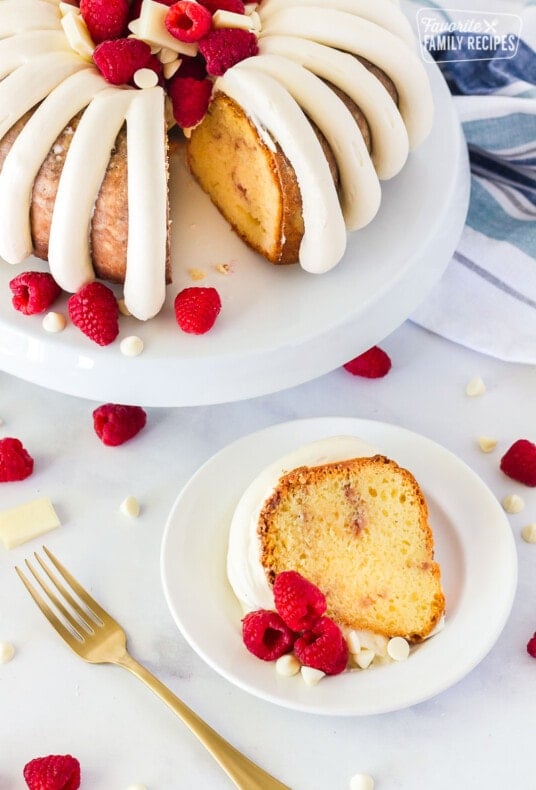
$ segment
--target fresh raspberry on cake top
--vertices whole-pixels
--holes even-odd
[[[80,0],[80,12],[90,33],[91,37],[96,44],[106,40],[116,39],[125,34],[129,15],[129,5],[128,0]]]

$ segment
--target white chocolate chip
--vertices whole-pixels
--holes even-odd
[[[522,528],[521,533],[523,540],[529,543],[536,543],[536,523],[531,523],[526,525]]]
[[[144,784],[138,783],[134,783],[136,784],[131,784],[125,789],[128,790],[147,790],[146,786]]]
[[[147,68],[140,68],[134,73],[133,78],[134,84],[141,89],[147,89],[155,87],[158,83],[158,76],[154,70]]]
[[[362,669],[367,669],[371,664],[375,656],[374,651],[368,648],[362,648],[357,654],[353,654],[353,658],[356,664]]]
[[[125,337],[120,343],[120,350],[122,354],[126,356],[131,357],[137,356],[142,353],[144,346],[143,340],[139,337],[134,335]]]
[[[488,453],[493,451],[497,445],[498,441],[492,437],[484,436],[480,436],[477,441],[480,448],[484,453]]]
[[[362,774],[356,774],[351,778],[350,783],[350,790],[373,790],[374,786],[374,781],[370,775]]]
[[[482,395],[487,390],[483,381],[480,377],[473,377],[468,383],[465,391],[467,396],[473,397]]]
[[[319,682],[325,675],[323,671],[310,667],[302,666],[300,672],[301,670],[301,675],[306,685],[311,686],[316,686]]]
[[[166,47],[160,49],[158,54],[158,58],[162,64],[167,64],[172,62],[177,59],[177,54],[175,50],[170,49]]]
[[[301,670],[301,664],[297,658],[292,654],[286,654],[279,657],[276,661],[275,667],[278,674],[285,677],[290,677],[295,675]]]
[[[395,661],[403,661],[407,659],[409,655],[410,649],[409,643],[403,637],[397,636],[390,639],[387,646],[388,655]]]
[[[120,506],[120,511],[126,516],[131,518],[135,518],[139,516],[140,510],[140,506],[137,500],[134,496],[128,495],[123,501]]]
[[[387,651],[387,646],[388,640],[385,636],[365,630],[357,630],[354,632],[355,638],[359,640],[360,648],[367,648],[373,651],[376,655],[385,656]]]
[[[15,653],[15,649],[13,645],[9,642],[5,641],[0,641],[0,664],[4,664],[9,662],[13,657]]]
[[[524,507],[524,501],[519,495],[515,494],[509,494],[502,499],[502,505],[505,511],[510,514],[515,514],[520,512]]]
[[[358,654],[361,649],[361,641],[360,637],[359,632],[355,630],[350,630],[346,635],[346,640],[350,654]]]
[[[42,321],[42,325],[45,331],[52,333],[56,333],[60,332],[64,330],[66,325],[66,319],[64,315],[60,313],[56,312],[50,311],[44,317]]]

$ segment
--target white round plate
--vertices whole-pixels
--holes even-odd
[[[327,275],[308,275],[299,266],[273,267],[243,245],[187,173],[179,156],[171,164],[173,234],[172,239],[173,280],[164,308],[156,318],[146,323],[121,317],[119,340],[102,349],[72,326],[52,336],[42,329],[40,316],[25,317],[12,308],[9,280],[24,269],[46,269],[46,265],[32,258],[16,268],[0,261],[0,369],[51,389],[86,398],[152,406],[187,406],[233,401],[278,391],[327,373],[383,339],[411,314],[443,273],[461,234],[468,204],[469,182],[466,149],[447,87],[435,65],[428,65],[435,98],[436,120],[432,134],[397,177],[384,184],[381,211],[369,227],[350,236],[346,254],[340,264]],[[217,287],[222,299],[222,311],[214,328],[204,336],[186,335],[176,327],[172,301],[179,290],[193,284]],[[120,338],[134,334],[142,337],[146,350],[137,358],[124,358],[119,349]],[[196,269],[206,274],[202,281],[193,281],[189,270]],[[218,263],[230,263],[230,272],[225,276],[215,268]],[[66,312],[66,297],[54,308]]]
[[[204,464],[180,493],[167,522],[161,550],[161,568],[164,592],[174,620],[189,643],[212,668],[236,685],[260,697],[283,706],[317,714],[346,715],[375,714],[407,707],[436,695],[461,679],[483,659],[501,632],[511,608],[517,580],[517,556],[509,522],[493,494],[470,468],[448,451],[427,438],[398,427],[379,422],[346,418],[319,418],[279,424],[234,442]],[[325,679],[313,689],[305,685],[300,676],[285,678],[278,676],[272,663],[264,662],[249,654],[241,641],[241,609],[226,579],[226,556],[228,532],[232,513],[244,489],[264,467],[302,444],[335,435],[354,435],[368,442],[416,475],[427,500],[446,600],[445,629],[412,650],[409,660],[363,671],[349,672]]]

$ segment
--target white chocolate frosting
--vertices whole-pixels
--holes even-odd
[[[284,456],[267,467],[254,479],[242,495],[234,512],[230,528],[227,559],[227,576],[235,594],[246,612],[260,608],[273,609],[274,605],[272,589],[267,580],[264,569],[261,564],[261,546],[258,530],[259,516],[263,506],[272,493],[282,475],[300,466],[314,466],[359,457],[369,457],[378,454],[378,450],[360,439],[352,436],[337,436],[316,441],[301,447]]]

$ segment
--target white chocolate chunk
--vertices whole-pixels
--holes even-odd
[[[276,660],[275,667],[278,674],[285,677],[290,677],[299,673],[301,668],[301,662],[292,654],[286,654],[281,656]]]
[[[487,390],[483,381],[480,377],[473,377],[468,383],[465,390],[466,394],[470,397],[480,396]]]
[[[13,645],[9,642],[5,641],[0,641],[0,664],[5,664],[12,660],[15,653],[15,649]]]
[[[526,525],[522,528],[521,533],[523,540],[528,543],[532,543],[536,544],[536,523],[531,523]]]
[[[260,31],[260,21],[259,16],[255,11],[248,15],[237,13],[221,9],[217,9],[213,15],[212,20],[212,25],[214,29],[222,28],[245,29],[243,30],[253,31],[257,28]]]
[[[176,58],[172,61],[163,64],[163,75],[165,79],[171,79],[178,70],[182,62],[181,58]]]
[[[356,774],[351,778],[350,783],[350,790],[373,790],[374,786],[374,781],[370,775],[362,774]]]
[[[72,13],[67,13],[61,18],[61,23],[70,46],[78,54],[87,61],[92,61],[92,58],[95,46],[85,22],[80,14]]]
[[[140,510],[140,506],[137,500],[134,496],[130,495],[123,500],[120,506],[120,511],[125,515],[131,518],[135,518],[139,516]]]
[[[398,636],[390,639],[387,646],[388,655],[395,661],[403,661],[407,659],[409,655],[410,649],[409,643],[402,637]]]
[[[372,662],[375,657],[374,651],[368,648],[362,648],[357,654],[353,654],[353,658],[358,667],[362,669],[366,669],[370,666]]]
[[[158,54],[158,58],[162,64],[170,63],[176,59],[177,55],[176,51],[164,47],[160,49]]]
[[[80,14],[80,11],[79,7],[67,2],[59,2],[59,9],[63,17],[66,14],[71,13]]]
[[[66,319],[64,315],[58,312],[50,311],[43,317],[42,324],[44,330],[51,333],[57,333],[63,331],[66,326]]]
[[[502,503],[503,508],[507,513],[511,514],[515,514],[520,512],[524,507],[524,501],[519,495],[515,494],[509,494],[503,498]]]
[[[325,675],[323,671],[310,667],[302,666],[300,672],[301,670],[301,675],[306,685],[311,686],[316,686]]]
[[[0,512],[0,538],[7,550],[13,548],[46,533],[60,525],[59,519],[49,498],[45,497]]]
[[[373,651],[376,655],[385,656],[387,651],[387,646],[388,640],[385,636],[365,630],[355,630],[350,634],[353,634],[352,639],[359,640],[354,643],[359,645],[360,649],[367,648]],[[347,634],[347,641],[349,637]]]
[[[128,790],[147,790],[146,786],[144,784],[138,783],[134,783],[136,784],[131,784],[125,789]]]
[[[491,437],[485,436],[480,436],[477,441],[480,448],[483,452],[488,453],[493,451],[497,445],[498,440]]]
[[[154,70],[147,68],[140,68],[133,74],[133,80],[136,86],[141,89],[146,89],[155,87],[158,83],[158,76]]]

